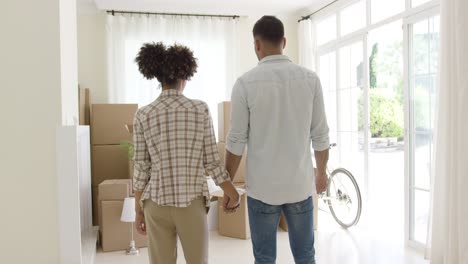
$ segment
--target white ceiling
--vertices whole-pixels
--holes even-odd
[[[213,14],[236,15],[244,16],[257,15],[274,15],[297,14],[305,15],[308,12],[315,9],[328,0],[94,0],[95,3],[98,9],[105,10],[140,11],[174,13],[207,14]],[[78,0],[81,2],[92,2],[93,0]]]

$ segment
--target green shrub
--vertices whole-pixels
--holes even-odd
[[[403,107],[397,99],[393,98],[389,98],[383,94],[383,89],[376,88],[369,91],[370,101],[370,117],[371,137],[376,138],[393,137],[402,138],[404,135],[404,112]],[[363,122],[362,118],[363,114],[362,103],[362,96],[361,94],[359,106],[359,129],[363,129]]]
[[[397,100],[388,98],[383,95],[377,90],[370,90],[370,124],[372,137],[395,137],[399,138],[403,137],[404,127],[404,118],[403,108]]]

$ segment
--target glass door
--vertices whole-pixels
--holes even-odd
[[[367,152],[367,130],[368,124],[367,105],[365,69],[367,65],[364,59],[365,55],[365,42],[363,37],[359,37],[342,44],[318,55],[318,72],[322,85],[328,124],[330,129],[330,143],[337,143],[337,148],[331,149],[329,163],[331,168],[342,167],[347,169],[353,174],[359,185],[362,195],[366,196],[367,184],[366,178],[367,172],[366,168]]]
[[[417,20],[407,25],[408,33],[408,49],[409,53],[408,64],[408,77],[407,79],[409,88],[408,117],[408,137],[410,143],[408,149],[408,194],[408,216],[407,237],[409,241],[418,244],[425,244],[427,237],[430,200],[432,159],[433,145],[434,112],[435,98],[437,89],[438,55],[440,34],[439,33],[439,15],[434,15]]]
[[[336,93],[337,99],[337,128],[338,160],[338,164],[351,172],[357,181],[363,195],[367,195],[367,172],[366,168],[367,150],[367,109],[366,104],[367,100],[365,90],[366,85],[365,70],[366,64],[364,59],[365,55],[365,42],[361,36],[357,40],[340,45],[338,49],[338,56],[337,60],[338,68]]]
[[[369,126],[370,130],[369,137],[369,197],[368,201],[369,217],[379,221],[373,221],[375,228],[386,226],[378,231],[386,237],[401,242],[404,238],[405,201],[404,196],[404,155],[405,145],[404,128],[403,57],[403,40],[402,19],[371,30],[368,35],[369,87]],[[381,217],[390,213],[392,217]]]

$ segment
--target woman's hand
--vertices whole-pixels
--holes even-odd
[[[231,181],[228,181],[224,182],[219,185],[223,191],[224,192],[223,207],[224,211],[228,213],[229,212],[230,213],[235,212],[235,208],[236,209],[239,207],[240,203],[240,196],[238,192],[234,186]]]
[[[138,233],[142,235],[146,235],[146,225],[143,211],[141,209],[136,212],[136,225]]]

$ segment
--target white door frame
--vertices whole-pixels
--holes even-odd
[[[404,53],[404,83],[405,105],[405,175],[405,238],[405,245],[422,251],[426,248],[425,244],[415,241],[411,239],[412,223],[414,216],[412,208],[414,207],[414,200],[412,195],[413,189],[413,184],[414,176],[412,167],[414,163],[412,152],[414,143],[412,137],[413,125],[411,115],[413,110],[411,102],[413,97],[411,89],[411,75],[412,41],[412,26],[416,23],[440,14],[440,6],[438,5],[403,19],[404,41],[403,45]]]
[[[332,42],[325,48],[323,48],[317,53],[316,60],[317,69],[320,71],[320,57],[331,52],[335,52],[336,78],[335,83],[336,81],[336,95],[337,131],[340,131],[340,114],[341,107],[339,103],[339,93],[338,93],[340,81],[340,48],[359,42],[362,42],[363,48],[363,74],[364,81],[363,92],[363,112],[364,144],[364,169],[363,182],[364,186],[360,187],[363,191],[363,195],[366,199],[369,194],[369,142],[370,128],[369,115],[370,117],[369,108],[369,69],[367,37],[367,32],[363,31],[359,34],[354,34],[347,38]],[[338,14],[337,20],[339,24],[340,19]],[[338,148],[340,148],[340,142],[335,142],[338,144]]]

